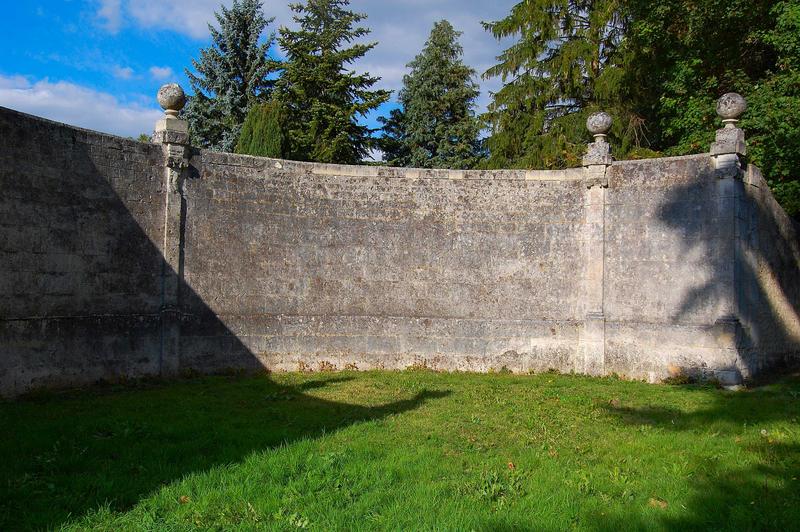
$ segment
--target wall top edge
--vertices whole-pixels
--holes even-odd
[[[289,171],[318,176],[425,179],[478,180],[526,180],[549,181],[577,181],[584,178],[584,168],[573,168],[558,170],[464,170],[409,168],[366,165],[348,165],[317,163],[259,157],[202,150],[200,154],[203,164],[238,167],[266,171]]]
[[[61,128],[73,131],[80,134],[97,138],[128,143],[134,145],[139,145],[146,146],[151,144],[149,143],[140,142],[135,139],[98,131],[48,119],[13,109],[0,106],[0,114],[4,114],[14,116],[32,122],[37,122],[48,126]]]
[[[612,166],[622,166],[651,163],[655,164],[661,162],[676,162],[686,160],[708,160],[711,156],[707,153],[701,153],[699,154],[695,154],[676,156],[652,158],[623,160],[614,161]]]
[[[500,169],[496,170],[461,170],[410,168],[366,165],[347,165],[318,163],[259,157],[246,155],[200,150],[200,156],[204,164],[238,167],[266,171],[293,171],[310,175],[325,176],[387,178],[427,179],[476,180],[517,180],[540,181],[580,181],[586,178],[585,168],[581,167],[553,170]],[[709,160],[709,154],[695,154],[690,155],[660,158],[614,161],[612,166],[646,165],[667,164],[684,160]]]
[[[296,161],[258,157],[238,154],[200,150],[200,155],[204,163],[210,164],[236,166],[253,169],[276,170],[293,170],[312,175],[348,177],[372,177],[420,179],[509,180],[550,181],[578,181],[585,178],[584,167],[551,170],[500,169],[496,170],[458,170],[391,167],[387,166],[330,164]],[[108,140],[129,143],[133,145],[149,145],[133,139],[80,127],[52,120],[1,106],[0,113],[15,116],[25,120],[68,129],[80,134]],[[701,160],[711,157],[706,153],[658,158],[614,161],[612,167],[621,166],[666,163],[684,160]]]

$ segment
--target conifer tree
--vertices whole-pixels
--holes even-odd
[[[616,108],[620,100],[622,68],[618,61],[622,54],[615,54],[621,45],[627,23],[620,0],[523,0],[514,6],[506,18],[483,25],[498,39],[514,38],[515,42],[498,56],[498,63],[484,74],[484,78],[501,77],[504,85],[493,97],[486,116],[492,130],[488,145],[491,155],[489,165],[495,167],[529,167],[550,168],[578,165],[588,136],[584,124],[587,113],[599,106],[615,115],[616,137],[627,120],[619,120],[625,111]]]
[[[388,120],[384,120],[384,158],[393,165],[435,168],[472,168],[480,159],[480,144],[478,138],[481,126],[474,113],[475,101],[479,94],[478,85],[473,81],[474,70],[462,62],[463,49],[458,42],[459,34],[447,20],[436,22],[422,51],[407,65],[411,72],[405,76],[399,98],[403,111],[394,112]]]
[[[357,120],[389,99],[389,91],[371,89],[380,78],[351,71],[351,65],[374,47],[376,43],[364,44],[352,42],[369,34],[369,30],[357,25],[367,17],[347,9],[349,0],[308,0],[303,4],[290,4],[298,30],[281,28],[279,42],[287,57],[278,87],[286,116],[287,157],[292,159],[334,163],[357,164],[366,156],[373,143],[371,136],[372,130]]]
[[[273,100],[265,104],[258,104],[253,106],[247,116],[243,125],[237,146],[236,153],[265,157],[279,158],[283,156],[283,137],[282,128],[281,105],[279,101]]]
[[[215,14],[220,29],[209,26],[213,42],[211,46],[201,51],[199,60],[191,60],[196,73],[186,70],[194,95],[190,97],[184,114],[189,123],[193,143],[204,148],[231,152],[236,146],[241,127],[250,108],[256,103],[268,98],[274,83],[270,76],[279,66],[268,54],[274,40],[274,33],[261,40],[264,30],[274,19],[265,18],[260,0],[234,0],[230,8],[221,7],[221,11]]]
[[[378,122],[382,124],[381,130],[383,135],[377,139],[377,143],[378,147],[381,151],[383,160],[392,166],[406,166],[410,158],[410,151],[406,133],[405,114],[402,108],[391,110],[388,117],[378,117]]]

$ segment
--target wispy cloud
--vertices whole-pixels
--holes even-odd
[[[152,66],[149,71],[153,79],[160,81],[168,80],[168,79],[173,77],[174,73],[173,69],[167,66],[163,67],[156,66]]]
[[[209,0],[126,0],[127,11],[138,25],[150,28],[169,29],[200,39],[208,36],[208,24],[214,20],[213,14],[215,10],[219,10],[221,4],[230,5],[231,1]]]
[[[122,0],[99,0],[99,7],[97,12],[97,16],[100,21],[103,28],[112,33],[116,33],[120,30],[122,23]]]
[[[378,42],[377,47],[355,65],[356,69],[381,77],[380,87],[396,91],[401,87],[407,64],[422,48],[434,23],[447,18],[463,35],[461,41],[464,48],[464,61],[476,70],[478,76],[493,64],[495,56],[501,51],[502,45],[483,29],[480,22],[502,18],[518,0],[500,0],[493,2],[480,0],[351,0],[351,7],[354,11],[366,13],[368,17],[364,24],[373,31],[364,41]],[[213,13],[219,9],[221,4],[230,5],[230,0],[121,0],[102,0],[102,9],[111,14],[130,19],[130,23],[141,27],[173,31],[198,39],[205,39],[209,36],[208,23],[215,23]],[[277,18],[271,30],[276,30],[281,26],[294,26],[287,0],[265,1],[264,10],[267,16]],[[499,80],[484,81],[478,78],[482,91],[479,106],[482,110],[489,101],[489,92],[500,88]],[[105,19],[114,18],[106,14]]]
[[[131,80],[134,76],[134,70],[130,67],[113,66],[112,73],[115,78],[123,80]]]
[[[115,96],[75,84],[61,81],[52,82],[47,79],[32,81],[23,76],[0,76],[0,105],[13,109],[73,125],[124,136],[135,136],[152,131],[154,125],[162,114],[159,110],[136,103],[122,103]]]

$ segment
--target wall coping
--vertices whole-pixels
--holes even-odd
[[[423,179],[476,180],[496,180],[558,182],[565,181],[580,181],[585,179],[585,168],[581,167],[553,170],[502,169],[494,170],[457,170],[393,167],[385,166],[328,164],[259,157],[239,154],[199,150],[199,154],[204,163],[217,164],[267,170],[282,170],[300,172],[307,175],[338,177],[349,177]],[[82,134],[94,136],[100,140],[124,142],[133,145],[153,145],[129,138],[79,127],[0,106],[0,112],[21,116],[31,121],[69,129]],[[644,159],[613,161],[612,166],[618,166],[710,158],[708,153]]]

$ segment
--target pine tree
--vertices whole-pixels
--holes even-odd
[[[381,130],[383,134],[377,139],[377,144],[383,155],[383,160],[393,166],[406,166],[410,158],[410,151],[406,131],[405,113],[401,107],[400,109],[392,109],[388,117],[378,117],[378,122],[382,124]]]
[[[359,119],[389,99],[389,91],[369,89],[381,79],[349,70],[351,65],[373,48],[375,44],[353,44],[353,41],[369,34],[369,30],[358,25],[367,16],[347,10],[349,0],[307,0],[306,4],[290,4],[298,29],[281,28],[279,41],[287,57],[278,87],[286,115],[287,157],[292,159],[334,163],[357,164],[366,156],[373,143],[371,136],[373,130],[358,123]]]
[[[190,97],[185,112],[193,142],[203,148],[232,152],[236,145],[241,127],[250,108],[256,103],[268,98],[275,82],[269,77],[278,68],[278,64],[267,55],[275,39],[274,34],[269,34],[264,41],[260,42],[264,29],[275,20],[265,18],[260,0],[234,0],[230,8],[221,7],[221,12],[215,14],[220,29],[209,26],[213,42],[211,47],[201,50],[200,60],[191,60],[196,73],[186,70],[194,95]]]
[[[407,65],[410,71],[404,78],[399,98],[404,110],[393,113],[388,120],[384,120],[384,159],[395,165],[434,168],[455,168],[460,169],[474,167],[480,158],[480,144],[478,138],[481,126],[474,113],[475,101],[479,94],[478,86],[473,79],[475,71],[462,63],[463,50],[458,41],[460,35],[447,20],[442,20],[435,24],[421,53]]]
[[[236,153],[265,157],[279,158],[283,156],[283,140],[281,108],[280,101],[273,100],[268,103],[254,105],[248,114],[242,127],[236,150]]]
[[[491,155],[489,166],[538,167],[551,168],[579,165],[581,152],[589,139],[584,124],[586,116],[593,108],[601,107],[615,115],[617,138],[628,121],[619,119],[627,111],[618,108],[622,89],[621,77],[623,69],[618,60],[622,55],[616,53],[620,47],[627,23],[620,0],[524,0],[514,6],[506,18],[483,25],[498,39],[515,38],[515,42],[498,56],[498,63],[484,74],[484,78],[501,77],[504,85],[493,97],[486,116],[492,130],[488,145]]]

